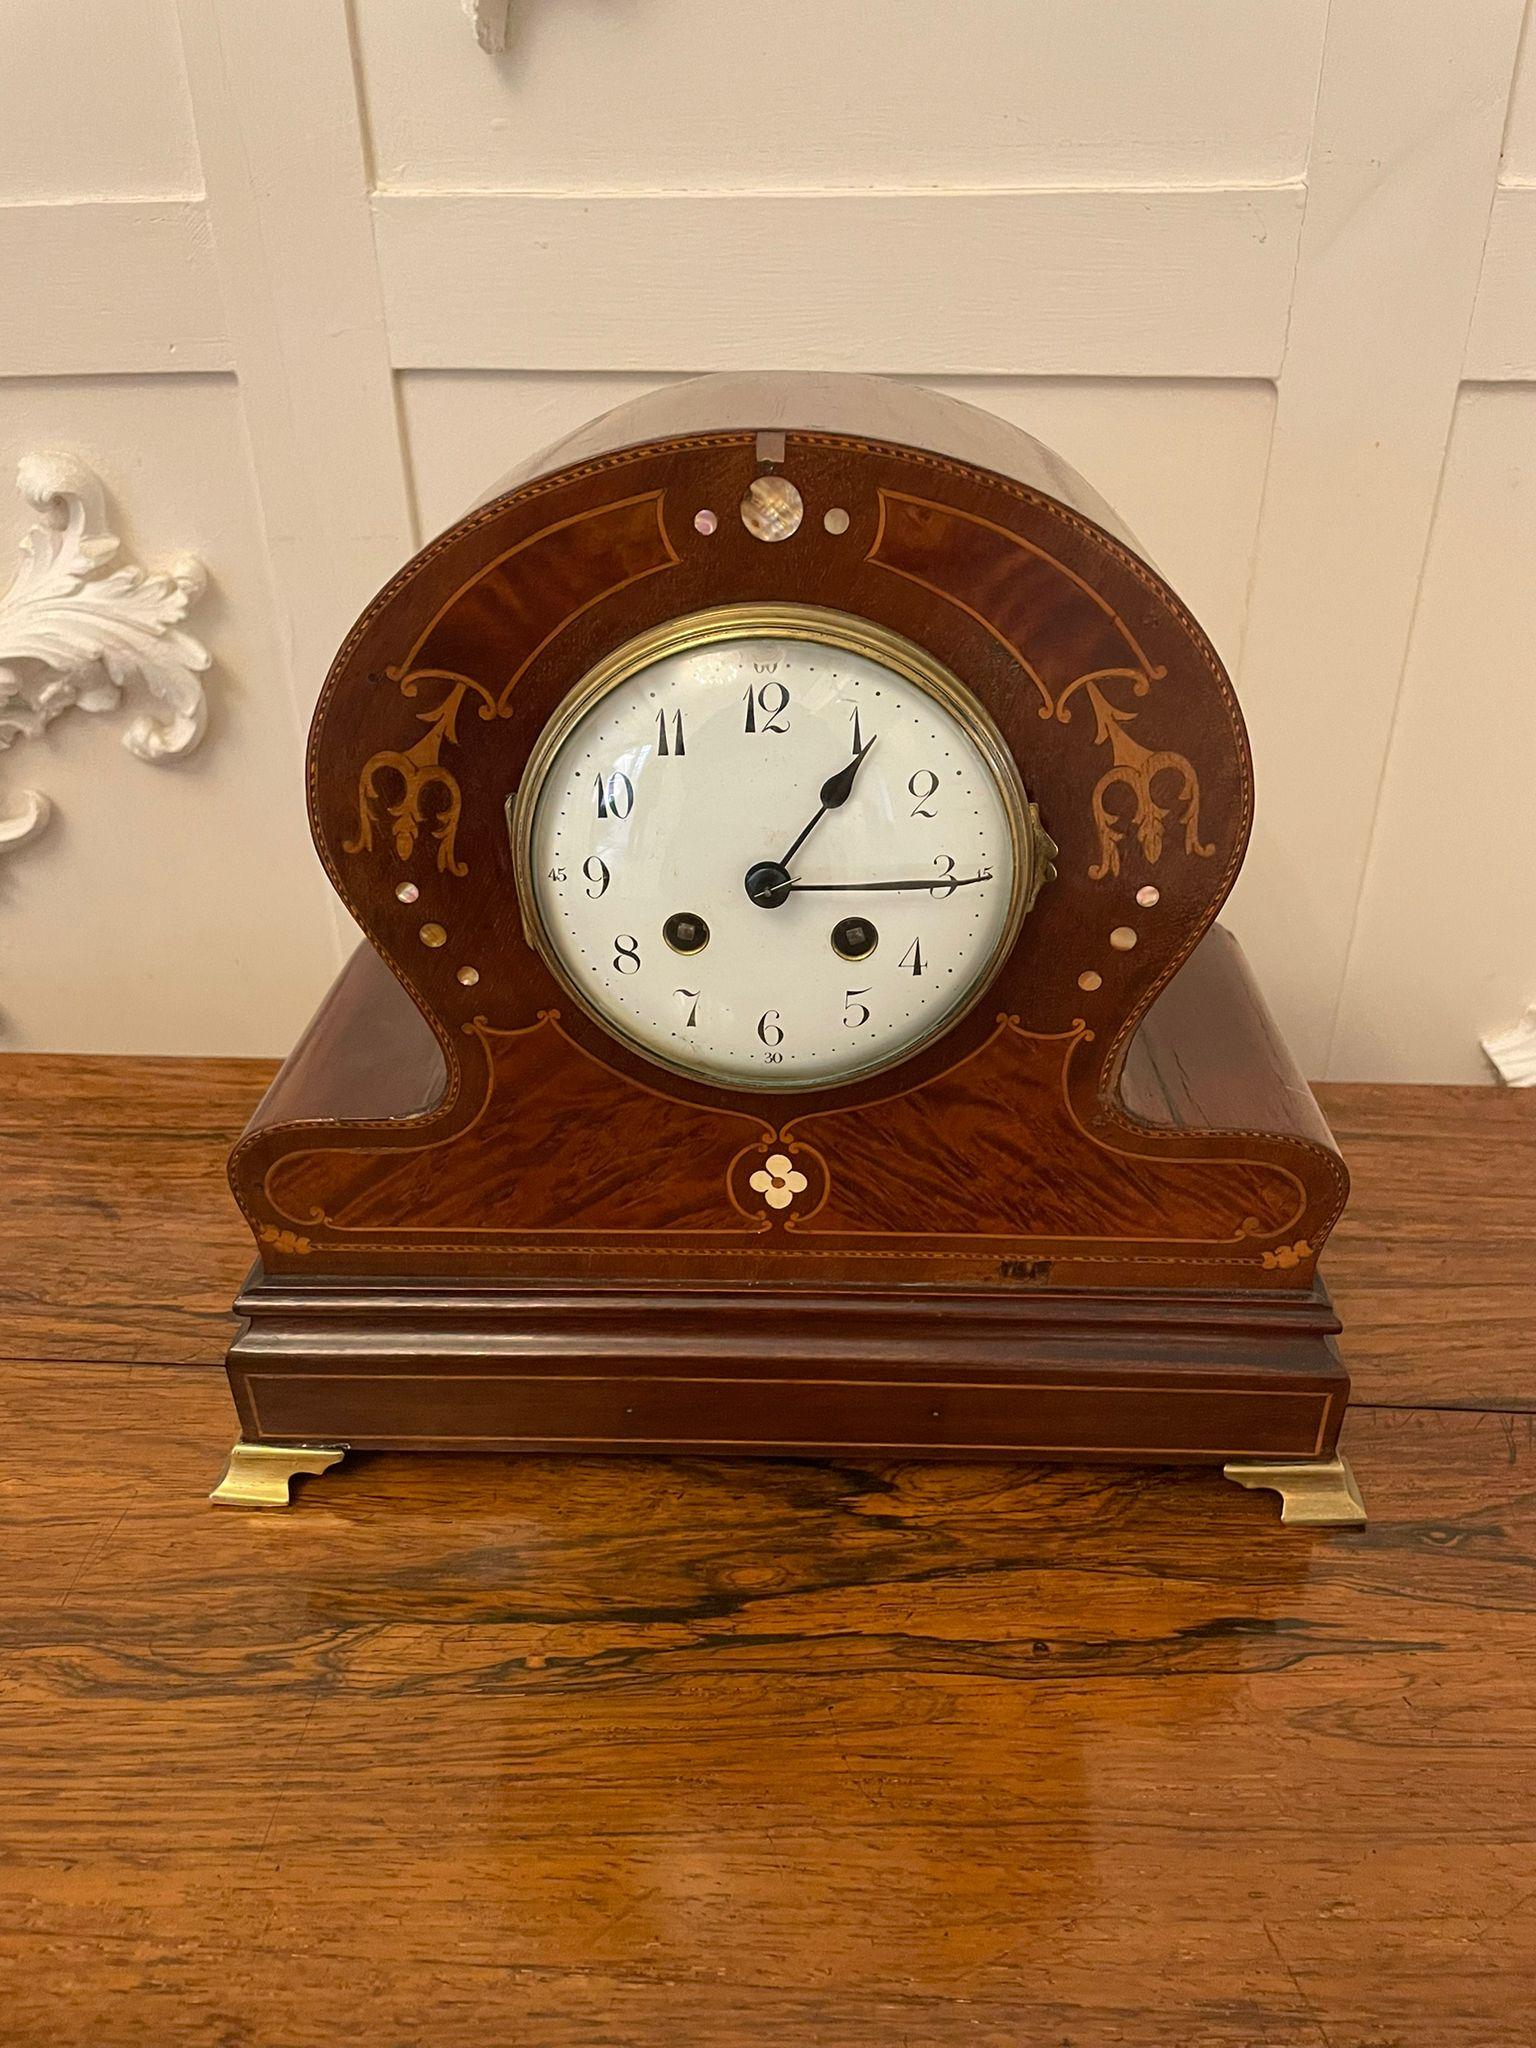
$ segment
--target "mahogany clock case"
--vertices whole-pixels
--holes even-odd
[[[1249,750],[1228,677],[1200,629],[1081,481],[1017,431],[931,394],[862,379],[702,379],[625,408],[423,549],[364,612],[326,678],[309,743],[309,808],[321,861],[367,937],[262,1104],[231,1160],[231,1182],[260,1250],[228,1364],[245,1441],[373,1446],[841,1450],[1178,1458],[1327,1457],[1348,1393],[1316,1264],[1348,1186],[1326,1125],[1275,1034],[1232,941],[1209,927],[1240,866],[1253,811]],[[507,817],[541,733],[582,676],[640,633],[722,605],[821,606],[900,635],[964,682],[1007,743],[1056,850],[1055,868],[989,988],[948,1030],[887,1071],[795,1094],[725,1089],[657,1067],[571,1002],[524,925]],[[804,514],[786,539],[757,539],[737,510],[762,477],[792,481]],[[763,1198],[770,1158],[793,1170],[787,1207]]]

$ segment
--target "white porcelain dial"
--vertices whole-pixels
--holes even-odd
[[[839,614],[760,607],[684,619],[602,664],[557,715],[533,759],[514,823],[524,895],[543,951],[582,1002],[624,1041],[660,1063],[717,1085],[780,1088],[827,1086],[896,1062],[957,1017],[999,964],[1025,903],[1032,846],[1022,792],[1005,746],[966,692],[907,644]]]

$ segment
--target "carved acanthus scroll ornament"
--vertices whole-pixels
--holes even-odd
[[[70,707],[101,714],[119,708],[125,688],[139,684],[150,694],[151,707],[132,718],[122,736],[123,747],[142,761],[157,762],[187,755],[198,745],[206,726],[206,700],[198,675],[210,666],[210,653],[179,625],[206,587],[206,571],[196,556],[180,555],[164,572],[149,572],[131,564],[110,568],[121,543],[106,527],[104,494],[99,480],[85,464],[66,454],[39,454],[22,458],[17,488],[40,517],[21,539],[22,566],[0,603],[0,751],[39,734]],[[43,793],[26,788],[0,817],[0,853],[36,838],[49,822],[53,806]]]

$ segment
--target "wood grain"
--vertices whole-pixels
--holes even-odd
[[[299,2048],[353,2026],[385,2042],[635,2048],[1046,2042],[1100,2048],[1513,2048],[1528,2041],[1534,1979],[1532,1634],[1536,1447],[1527,1417],[1354,1410],[1347,1440],[1375,1517],[1364,1533],[1281,1533],[1270,1503],[1204,1474],[922,1464],[361,1458],[303,1489],[290,1515],[221,1513],[203,1504],[229,1417],[214,1375],[10,1365],[0,1374],[0,1422],[11,1457],[1,1489],[0,1895],[7,2040]]]
[[[1331,1240],[1324,1271],[1346,1330],[1341,1343],[1361,1400],[1531,1410],[1536,1399],[1536,1091],[1328,1083],[1317,1091],[1352,1174],[1351,1200]]]
[[[235,1326],[227,1310],[248,1266],[249,1237],[228,1194],[223,1159],[273,1074],[273,1063],[250,1060],[188,1061],[10,1055],[0,1059],[0,1223],[8,1253],[0,1277],[0,1359],[220,1364]],[[1528,1091],[1329,1083],[1317,1091],[1353,1175],[1352,1201],[1332,1239],[1324,1269],[1346,1327],[1342,1345],[1360,1400],[1378,1403],[1536,1409],[1536,1278],[1529,1253],[1536,1236],[1536,1101]]]
[[[251,1261],[249,1234],[230,1196],[225,1169],[227,1154],[271,1078],[275,1062],[243,1059],[189,1060],[33,1055],[0,1057],[0,1329],[0,1357],[213,1364],[221,1359],[235,1327],[229,1306]]]

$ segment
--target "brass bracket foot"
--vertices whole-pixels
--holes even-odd
[[[287,1507],[290,1503],[290,1484],[299,1474],[319,1474],[340,1463],[346,1455],[345,1447],[307,1447],[271,1444],[250,1444],[238,1440],[232,1448],[223,1476],[209,1497],[214,1503],[256,1507]]]
[[[1281,1495],[1280,1521],[1285,1524],[1320,1526],[1366,1526],[1367,1512],[1348,1462],[1339,1455],[1323,1461],[1267,1462],[1237,1462],[1223,1465],[1225,1478],[1249,1489],[1272,1489]]]

